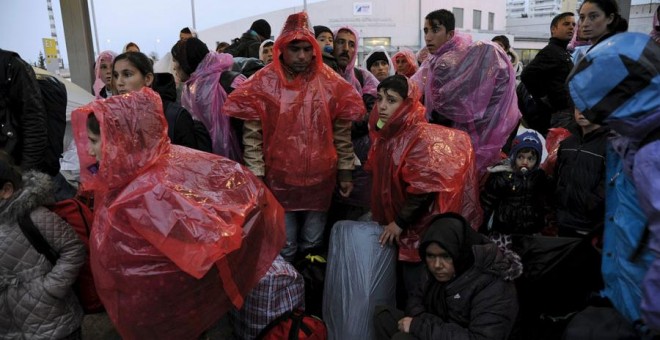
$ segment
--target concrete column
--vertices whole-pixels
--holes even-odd
[[[68,57],[70,73],[72,82],[91,92],[94,77],[93,73],[94,53],[87,0],[60,0],[60,4]]]
[[[631,0],[616,0],[617,3],[619,7],[619,12],[621,16],[629,22],[630,22],[630,18]]]

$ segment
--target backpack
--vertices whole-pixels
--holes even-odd
[[[547,132],[550,127],[550,122],[551,112],[550,108],[543,104],[536,101],[532,95],[529,92],[523,82],[520,82],[516,88],[516,93],[518,100],[518,107],[521,112],[523,118],[529,128],[540,132],[543,136],[547,135]]]
[[[309,253],[304,257],[300,258],[299,260],[295,261],[294,266],[303,277],[305,289],[305,305],[307,313],[314,315],[322,315],[323,293],[324,291],[325,277],[327,262],[325,257],[321,255]]]
[[[302,310],[298,309],[286,313],[276,319],[263,329],[256,339],[265,340],[278,340],[285,339],[292,340],[323,340],[327,339],[327,329],[322,320],[316,317],[304,314]]]
[[[42,101],[46,114],[47,138],[47,147],[43,161],[43,170],[52,176],[58,173],[60,168],[59,159],[62,155],[66,123],[67,92],[64,84],[53,76],[46,74],[36,74],[36,80],[42,96]],[[8,75],[12,66],[11,58],[21,58],[17,53],[0,50],[0,93],[0,144],[7,153],[12,154],[19,140],[17,131],[22,131],[15,126],[19,120],[18,117],[13,117],[6,101],[9,96],[6,92],[11,85]]]
[[[89,240],[93,218],[93,213],[90,208],[77,199],[71,198],[56,203],[48,208],[59,216],[70,225],[71,225],[80,239],[84,243],[89,257]],[[102,312],[104,309],[96,290],[88,257],[86,261],[81,268],[77,279],[74,284],[73,288],[86,314]],[[49,262],[54,266],[59,256],[35,226],[28,213],[19,219],[19,225],[24,235],[35,249],[46,257]]]
[[[212,152],[212,142],[208,130],[202,122],[197,120],[193,119],[194,134],[197,145],[197,150],[208,152]],[[185,108],[173,102],[169,102],[165,109],[165,114],[168,125],[168,135],[171,139],[174,135],[174,131],[177,125],[176,123],[181,115],[186,113]]]

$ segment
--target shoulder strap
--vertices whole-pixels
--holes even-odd
[[[357,67],[353,69],[354,71],[354,73],[361,86],[364,87],[364,76],[360,70]]]
[[[44,255],[53,266],[59,257],[59,255],[50,245],[39,231],[30,217],[30,213],[27,213],[18,220],[20,228],[24,235],[28,240],[31,244],[39,253]]]
[[[184,108],[177,104],[172,102],[164,102],[165,108],[165,114],[168,125],[168,135],[172,140],[174,137],[174,130],[177,122]]]

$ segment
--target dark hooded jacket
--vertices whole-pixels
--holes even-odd
[[[422,240],[419,250],[421,258],[425,259],[426,249],[431,243],[436,243],[446,251],[452,258],[457,277],[446,283],[438,282],[428,270],[425,281],[409,297],[405,315],[411,317],[410,334],[420,339],[507,339],[516,318],[518,307],[516,288],[512,280],[521,274],[521,265],[511,254],[503,255],[494,243],[490,243],[485,237],[472,230],[460,215],[451,213],[441,215],[434,221]],[[439,296],[445,301],[437,301]]]
[[[193,119],[189,112],[176,103],[176,87],[173,75],[169,73],[157,73],[152,88],[160,95],[163,105],[163,111],[167,116],[168,110],[176,112],[181,109],[181,113],[176,116],[175,126],[172,128],[168,128],[168,136],[173,144],[184,146],[195,149],[205,151],[199,148],[195,135],[195,130]]]
[[[255,58],[259,59],[259,50],[261,42],[257,34],[254,31],[250,30],[244,33],[243,33],[241,37],[234,41],[225,51],[225,53],[228,53],[235,57]]]
[[[557,159],[555,200],[556,208],[556,215],[560,228],[565,228],[589,231],[603,224],[605,213],[605,154],[609,132],[608,128],[602,127],[583,136],[581,133],[574,134],[560,143]]]
[[[55,214],[41,205],[52,203],[52,184],[48,175],[33,171],[23,174],[23,188],[15,193],[9,201],[0,201],[0,339],[61,339],[77,330],[81,324],[84,313],[72,289],[71,289],[86,258],[84,246],[73,229]],[[59,256],[54,266],[32,246],[22,232],[18,224],[18,219],[28,212],[35,226]]]

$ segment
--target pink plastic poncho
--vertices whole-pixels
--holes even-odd
[[[408,65],[409,65],[407,69],[401,74],[407,77],[412,77],[416,73],[418,69],[417,60],[416,56],[412,50],[406,48],[402,48],[399,52],[395,53],[392,58],[392,60],[396,65],[398,59],[401,58],[405,59]],[[395,65],[395,69],[397,68]]]
[[[359,45],[359,36],[356,30],[349,26],[342,26],[333,34],[336,41],[339,31],[347,30],[353,33],[355,37],[355,53],[349,62],[344,71],[340,73],[344,79],[350,83],[361,95],[369,94],[375,97],[377,94],[377,87],[379,82],[370,71],[358,68],[357,71],[362,73],[364,85],[361,85],[355,74],[355,63],[357,58]]]
[[[446,212],[457,212],[464,216],[475,229],[481,224],[482,216],[478,193],[479,185],[476,175],[474,155],[469,136],[462,131],[427,123],[424,116],[425,109],[420,103],[420,90],[409,80],[409,95],[398,109],[389,119],[382,129],[376,131],[375,127],[379,117],[376,106],[371,113],[369,126],[372,143],[366,168],[373,175],[371,204],[373,219],[381,225],[386,225],[394,221],[397,214],[402,208],[408,194],[436,193],[433,203],[429,211],[419,218],[416,223],[403,231],[400,237],[399,248],[399,261],[421,262],[418,251],[419,243],[434,215]]]
[[[109,62],[111,66],[116,55],[113,51],[108,50],[101,52],[97,58],[95,65],[95,80],[93,86],[94,94],[96,99],[100,99],[103,98],[99,92],[105,87],[105,83],[102,78],[101,71],[101,66],[102,62]]]
[[[228,96],[219,81],[222,72],[230,70],[233,64],[233,57],[229,54],[210,51],[198,66],[184,86],[181,97],[182,106],[186,108],[194,118],[202,122],[207,128],[211,137],[213,153],[240,162],[242,161],[242,154],[239,141],[230,123],[229,117],[224,112],[222,108]]]
[[[362,100],[353,87],[322,62],[320,48],[307,24],[307,14],[300,13],[296,16],[290,16],[274,46],[274,60],[244,83],[230,95],[224,108],[227,115],[245,120],[260,120],[262,124],[263,144],[263,155],[265,163],[265,182],[286,211],[302,210],[325,211],[329,208],[333,190],[336,184],[337,156],[333,140],[333,122],[338,119],[354,121],[362,118],[365,110]],[[292,40],[303,40],[311,43],[315,56],[308,72],[299,74],[289,81],[280,58],[283,51]]]
[[[171,144],[167,136],[167,128],[159,95],[146,87],[139,91],[93,102],[73,112],[72,123],[81,165],[81,179],[85,188],[95,190],[95,217],[90,239],[90,262],[97,290],[111,320],[124,339],[195,339],[233,306],[240,307],[243,298],[265,273],[285,242],[283,210],[269,191],[251,172],[234,161],[215,155]],[[87,153],[89,143],[85,122],[92,111],[101,125],[101,160],[96,173],[87,170],[97,162]]]
[[[428,119],[433,110],[453,122],[452,127],[465,131],[470,135],[476,155],[477,169],[480,176],[486,172],[486,168],[499,160],[500,150],[513,130],[518,124],[521,115],[517,105],[515,74],[508,57],[503,50],[492,43],[479,41],[472,44],[470,36],[456,33],[454,37],[438,49],[435,54],[430,56],[413,78],[419,84],[425,86],[425,103]]]

